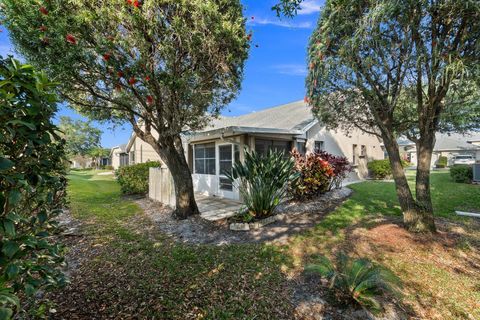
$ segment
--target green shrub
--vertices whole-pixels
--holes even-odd
[[[104,168],[106,170],[114,170],[113,166],[111,165],[105,165]]]
[[[445,156],[440,156],[437,161],[436,166],[438,168],[443,168],[447,167],[448,163],[448,158]]]
[[[299,176],[294,171],[294,161],[289,157],[286,159],[284,153],[271,151],[262,156],[254,151],[251,152],[245,151],[245,161],[242,163],[235,163],[232,168],[231,172],[225,174],[239,190],[242,196],[248,214],[256,218],[264,218],[272,215],[287,190],[288,183]]]
[[[149,168],[154,167],[160,167],[162,163],[154,161],[143,163],[122,167],[118,169],[115,173],[118,181],[120,185],[122,193],[127,194],[145,194],[148,192],[149,172]]]
[[[450,174],[454,182],[461,183],[471,183],[473,179],[473,167],[468,165],[455,165],[451,167],[450,168]]]
[[[57,110],[53,84],[48,81],[44,74],[37,72],[31,67],[10,59],[0,59],[0,99],[2,103],[0,109],[0,277],[0,319],[8,319],[21,312],[27,300],[35,300],[35,293],[39,290],[45,290],[66,283],[60,268],[63,262],[62,249],[52,236],[57,230],[58,225],[54,220],[65,206],[66,174],[66,161],[64,149],[65,141],[58,136],[58,128],[51,122]],[[45,307],[33,301],[32,305],[39,310],[30,310],[34,313],[41,312]]]
[[[343,253],[339,253],[337,259],[336,263],[332,263],[328,258],[321,256],[316,264],[309,265],[304,269],[308,272],[316,273],[325,278],[329,281],[329,289],[336,302],[342,305],[358,305],[377,314],[382,308],[380,297],[385,294],[399,295],[401,287],[401,281],[397,276],[387,269],[373,263],[366,258],[352,259]]]
[[[372,178],[377,179],[385,179],[392,176],[392,172],[391,167],[389,160],[390,159],[384,159],[382,160],[375,160],[368,162],[367,166],[369,171]],[[404,168],[409,166],[411,164],[407,161],[401,159],[402,165]]]

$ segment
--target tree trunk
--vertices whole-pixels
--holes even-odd
[[[179,219],[185,219],[191,216],[199,213],[199,211],[195,200],[192,177],[187,161],[185,157],[184,150],[180,136],[177,136],[173,138],[162,139],[162,144],[166,147],[157,149],[157,151],[171,172],[174,181],[176,200],[176,208],[174,215]]]
[[[419,231],[423,231],[436,232],[436,227],[435,227],[430,188],[430,171],[432,155],[434,143],[434,135],[419,140],[416,144],[417,150],[417,161],[416,184],[416,199],[419,210],[419,215],[415,217],[410,218],[410,224],[412,229]]]
[[[404,224],[407,230],[417,232],[435,232],[435,226],[433,220],[433,213],[422,205],[413,197],[402,165],[398,145],[394,137],[392,136],[383,135],[384,143],[388,153],[396,188],[396,192],[403,215]],[[427,171],[427,184],[428,182],[428,177],[429,171]],[[428,197],[430,196],[428,188]]]

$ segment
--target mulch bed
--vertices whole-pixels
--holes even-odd
[[[351,190],[347,188],[333,190],[312,200],[304,201],[290,201],[280,206],[277,211],[285,216],[281,220],[258,229],[246,231],[235,231],[229,230],[229,225],[226,220],[219,222],[210,222],[197,216],[179,221],[172,217],[172,209],[159,203],[150,200],[145,198],[136,200],[146,214],[158,227],[160,231],[173,237],[175,240],[187,243],[220,245],[238,243],[257,243],[261,242],[276,243],[282,244],[287,242],[289,236],[305,231],[314,226],[326,215],[332,211],[351,195]]]

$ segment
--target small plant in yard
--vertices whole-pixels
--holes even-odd
[[[275,209],[286,194],[288,183],[298,177],[294,170],[294,162],[290,157],[286,158],[284,153],[280,152],[270,151],[265,155],[258,154],[254,151],[245,151],[245,161],[242,163],[235,163],[232,168],[231,172],[227,173],[226,175],[234,185],[238,187],[248,214],[252,215],[256,218],[264,218],[272,215]]]
[[[328,288],[336,302],[342,305],[358,305],[374,313],[379,313],[382,309],[381,297],[385,294],[400,295],[401,281],[397,276],[387,269],[381,266],[377,265],[365,258],[353,259],[343,253],[339,253],[336,262],[334,263],[324,256],[320,256],[317,263],[306,266],[305,271],[318,274],[322,277],[328,280]]]
[[[443,168],[447,167],[448,163],[448,158],[445,156],[440,156],[437,161],[436,166],[438,168]]]
[[[132,165],[119,168],[115,173],[117,180],[120,185],[122,193],[127,194],[145,194],[148,192],[149,172],[149,168],[154,167],[160,167],[162,163],[155,161],[149,161],[149,162]]]
[[[468,165],[455,165],[450,168],[450,175],[455,182],[460,183],[471,183],[473,179],[473,167]]]
[[[291,153],[295,161],[295,170],[298,174],[299,178],[291,183],[290,188],[290,192],[296,199],[311,198],[315,196],[330,191],[333,187],[337,188],[341,187],[342,182],[346,177],[351,168],[347,159],[343,157],[335,156],[324,151],[318,151],[302,155],[296,149]]]

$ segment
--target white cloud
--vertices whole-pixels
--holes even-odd
[[[248,20],[247,24],[255,26],[255,25],[259,26],[266,25],[271,25],[296,29],[308,29],[313,27],[313,26],[312,22],[308,21],[300,22],[295,22],[291,21],[281,20],[277,18],[272,19],[264,18],[256,18],[253,20]]]
[[[301,3],[301,10],[298,10],[298,15],[307,15],[315,13],[320,12],[321,8],[321,1],[319,0],[306,0]]]
[[[279,64],[281,65],[277,65],[273,66],[273,70],[274,69],[280,74],[295,76],[301,76],[303,77],[307,75],[307,69],[305,64]]]

